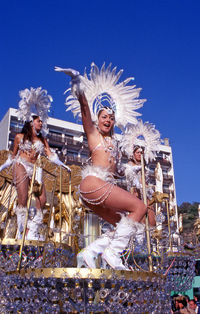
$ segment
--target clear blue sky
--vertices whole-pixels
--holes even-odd
[[[123,79],[129,76],[134,76],[136,85],[143,88],[141,96],[148,100],[140,110],[143,121],[148,121],[156,125],[162,136],[169,138],[173,151],[177,199],[179,204],[185,201],[192,202],[200,202],[199,182],[200,174],[199,116],[200,70],[200,2],[191,0],[153,0],[132,0],[128,1],[98,0],[93,1],[85,0],[70,1],[66,0],[13,0],[1,1],[0,10],[0,120],[10,107],[17,108],[19,90],[26,88],[42,86],[52,95],[54,99],[52,115],[56,118],[73,121],[72,114],[65,112],[63,91],[68,87],[69,81],[65,75],[53,71],[55,65],[63,67],[73,67],[82,72],[86,66],[89,70],[92,60],[100,67],[104,61],[124,69]]]

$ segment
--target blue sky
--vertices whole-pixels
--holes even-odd
[[[156,125],[163,138],[168,136],[173,152],[177,198],[179,204],[185,201],[192,202],[200,202],[199,186],[200,170],[199,120],[200,64],[200,1],[170,0],[166,1],[160,0],[120,0],[73,1],[63,0],[28,0],[9,0],[0,2],[0,36],[1,40],[0,57],[0,120],[10,107],[17,108],[19,90],[26,88],[42,86],[51,94],[54,99],[51,116],[65,120],[74,121],[71,114],[65,111],[63,91],[68,87],[69,81],[65,75],[54,72],[54,66],[73,67],[81,72],[87,67],[89,71],[92,60],[100,67],[103,62],[110,63],[124,69],[123,79],[130,76],[134,76],[137,87],[142,87],[141,97],[148,100],[140,110],[143,121],[148,121]]]

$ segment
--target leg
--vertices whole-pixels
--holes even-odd
[[[90,199],[91,200],[99,199],[102,195],[106,195],[106,191],[110,188],[107,184],[104,188],[106,182],[96,177],[92,176],[88,176],[82,181],[80,186],[80,190],[86,193],[88,201],[87,203],[88,207],[92,209],[101,217],[110,223],[115,224],[119,219],[118,213],[122,213],[127,212],[129,218],[137,222],[141,221],[145,215],[147,210],[143,202],[135,196],[128,192],[116,186],[113,186],[103,203],[95,205],[90,203]],[[95,191],[91,193],[87,191]],[[101,186],[102,188],[98,190]]]
[[[16,187],[18,199],[18,205],[22,207],[26,207],[27,205],[28,196],[29,178],[23,165],[19,163],[18,163],[14,165],[13,174],[14,179]]]
[[[24,224],[26,216],[27,208],[28,193],[29,179],[25,170],[24,166],[19,163],[14,164],[13,172],[13,176],[16,187],[18,199],[18,205],[15,209],[15,212],[17,216],[17,223],[18,227],[17,234],[17,238],[22,238],[22,236],[24,228]]]
[[[120,256],[120,252],[124,250],[128,244],[131,235],[136,235],[138,231],[144,232],[144,226],[140,222],[146,213],[146,207],[142,201],[135,196],[124,190],[116,186],[112,186],[108,184],[104,181],[96,177],[88,176],[82,182],[80,187],[81,193],[87,201],[88,206],[92,209],[101,217],[106,220],[110,223],[115,224],[119,221],[120,217],[119,213],[128,213],[127,217],[123,216],[120,221],[117,225],[113,238],[104,252],[102,256],[105,261],[112,267],[116,269],[121,269],[126,270],[126,267],[122,263]],[[98,203],[102,199],[104,200],[99,204],[94,205],[95,201]],[[87,198],[84,196],[87,195]]]
[[[83,266],[86,266],[90,268],[96,268],[96,259],[98,256],[100,254],[104,252],[105,248],[109,246],[111,240],[112,240],[114,233],[114,231],[109,231],[103,234],[85,248],[78,253],[77,256],[77,267],[79,268]]]
[[[40,196],[36,198],[36,211],[33,207],[33,210],[35,210],[34,215],[29,219],[28,224],[29,231],[27,235],[27,239],[32,240],[39,240],[44,241],[44,237],[41,235],[39,230],[43,222],[43,214],[42,210],[46,202],[46,193],[44,185],[42,185],[42,189],[41,194]]]
[[[36,208],[39,209],[43,209],[45,205],[46,201],[46,192],[44,184],[42,186],[41,196],[40,194],[39,198],[36,198]]]

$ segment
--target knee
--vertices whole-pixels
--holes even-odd
[[[42,209],[45,205],[46,201],[46,195],[44,195],[40,197],[40,203]]]
[[[22,196],[18,197],[18,205],[20,205],[24,207],[28,206],[27,205],[27,197],[20,197]]]
[[[154,211],[152,209],[148,209],[148,217],[150,225],[153,227],[156,225],[156,219]]]
[[[147,207],[141,200],[138,210],[144,215],[147,213]]]

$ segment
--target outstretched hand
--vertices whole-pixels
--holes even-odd
[[[62,72],[63,72],[71,77],[71,91],[73,96],[79,98],[80,96],[80,95],[84,94],[84,88],[82,83],[81,82],[81,76],[79,72],[73,69],[69,68],[63,68],[55,66],[55,71]]]
[[[77,71],[73,69],[69,68],[63,68],[55,66],[54,70],[59,72],[63,72],[71,77],[72,79],[80,75],[81,74]]]

